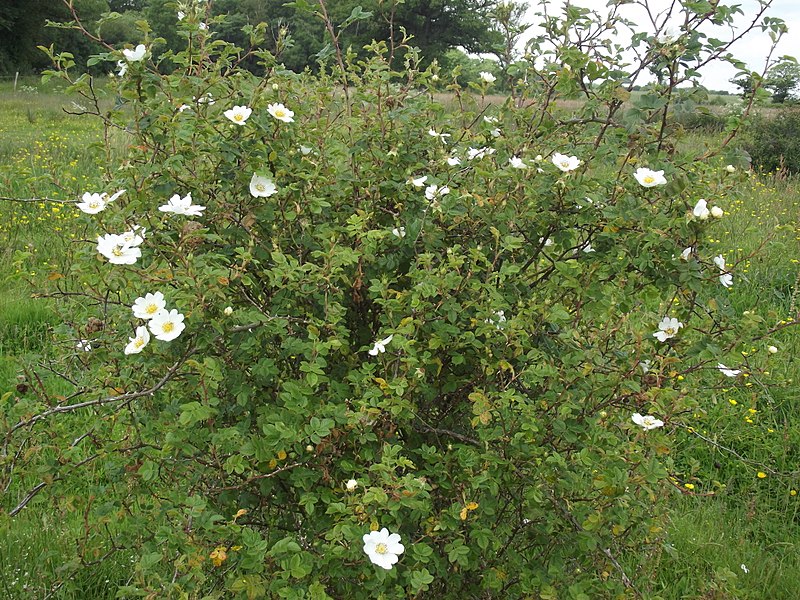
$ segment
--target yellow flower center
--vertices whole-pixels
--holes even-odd
[[[123,256],[123,252],[122,251],[121,246],[118,245],[113,248],[112,253],[113,255],[118,257]]]
[[[241,114],[235,114],[234,116],[234,120],[237,121],[242,121],[243,119],[243,115]]]
[[[286,112],[284,110],[280,109],[276,109],[274,113],[276,118],[281,118],[285,116],[286,116]]]
[[[665,328],[665,333],[667,333],[669,335],[673,335],[677,332],[672,328],[667,328],[666,330]]]
[[[265,187],[264,184],[260,183],[259,183],[255,185],[256,190],[260,191],[261,192],[265,191]]]
[[[643,178],[644,182],[649,184],[654,182],[654,178],[651,176],[647,176]]]
[[[169,333],[174,329],[175,325],[171,322],[166,322],[162,327],[163,332],[165,333]]]
[[[570,166],[569,162],[565,160],[560,163],[562,167],[566,168]]]
[[[145,312],[148,314],[153,314],[157,312],[158,310],[158,306],[154,303],[152,303],[146,307]]]
[[[653,419],[649,417],[645,417],[643,421],[645,425],[649,426],[653,424]]]
[[[388,551],[386,544],[382,543],[378,543],[375,548],[375,552],[382,555],[387,553]]]
[[[137,338],[134,342],[134,347],[136,348],[140,348],[144,346],[144,340],[141,338]]]

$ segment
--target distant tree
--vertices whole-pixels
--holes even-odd
[[[140,11],[144,9],[148,2],[148,0],[108,0],[109,10],[117,12],[123,12],[131,10]]]
[[[753,94],[755,86],[755,79],[752,74],[742,74],[738,77],[729,80],[729,82],[739,88],[739,94],[742,98],[746,98]]]
[[[800,82],[800,66],[795,62],[782,62],[770,69],[765,80],[764,87],[772,92],[772,101],[775,103],[785,103],[786,101],[795,99],[793,92],[797,89]]]

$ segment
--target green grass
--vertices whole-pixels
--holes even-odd
[[[800,589],[800,493],[800,476],[796,473],[800,446],[800,389],[794,357],[800,354],[800,336],[790,327],[746,347],[736,348],[729,366],[746,365],[752,376],[736,385],[714,385],[696,391],[701,407],[693,417],[696,431],[716,442],[715,446],[681,430],[673,456],[678,467],[670,521],[661,548],[647,566],[651,584],[644,597],[724,599],[795,599]],[[734,267],[734,287],[727,293],[739,314],[748,311],[774,326],[798,311],[793,302],[800,266],[800,181],[735,174],[726,176],[735,184],[713,201],[727,213],[715,226],[716,241],[707,250],[723,254]],[[21,361],[42,359],[52,352],[53,329],[61,327],[60,317],[51,302],[30,296],[52,284],[53,275],[61,272],[66,247],[80,217],[72,207],[42,202],[22,203],[0,202],[0,278],[5,292],[0,298],[0,393],[16,390]],[[63,112],[72,101],[55,90],[12,92],[8,83],[0,87],[0,196],[73,200],[85,191],[100,189],[104,171],[93,147],[102,134],[93,121]],[[125,583],[134,571],[129,557],[121,553],[95,565],[78,568],[74,577],[64,577],[80,565],[73,562],[82,539],[84,502],[78,483],[62,482],[43,492],[16,519],[0,514],[0,598],[42,598],[59,582],[65,582],[52,597],[70,600],[114,598],[114,588]],[[36,473],[27,473],[13,488],[14,500],[38,480]],[[709,139],[690,134],[681,143],[699,150]],[[52,375],[46,382],[66,394],[69,387]],[[774,356],[765,350],[770,344],[780,349]],[[747,459],[744,463],[732,451]]]

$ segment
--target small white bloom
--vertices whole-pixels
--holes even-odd
[[[543,160],[543,156],[540,154],[539,154],[533,159],[537,162],[541,162]]]
[[[375,342],[373,348],[369,350],[369,355],[376,356],[380,353],[386,353],[386,346],[390,343],[393,338],[393,334],[381,340]]]
[[[252,109],[246,106],[235,106],[231,109],[224,111],[224,116],[237,125],[244,125],[252,113]]]
[[[450,192],[449,187],[445,186],[440,187],[436,184],[432,184],[426,188],[425,193],[426,198],[431,201],[442,197]]]
[[[567,156],[556,152],[552,155],[551,159],[554,165],[564,172],[569,172],[578,168],[581,162],[576,156]]]
[[[665,185],[667,182],[663,175],[664,170],[656,171],[647,168],[641,167],[634,173],[634,176],[639,183],[644,187],[648,188],[660,185]]]
[[[680,256],[681,260],[688,261],[690,258],[694,250],[693,247],[686,247],[682,252]]]
[[[178,12],[177,10],[177,17],[179,21],[182,21],[185,17],[186,15],[184,11],[179,10]]]
[[[124,353],[127,355],[140,353],[149,342],[150,340],[150,335],[146,326],[138,326],[134,337],[129,338],[129,342],[124,349]]]
[[[540,237],[538,241],[541,245],[543,241],[544,243],[544,247],[549,247],[553,245],[554,243],[552,239],[553,238],[547,238],[545,241],[544,237]]]
[[[193,101],[199,104],[206,104],[210,106],[215,104],[215,101],[211,93],[207,93],[202,96],[198,98],[193,96]],[[247,108],[245,107],[238,107],[241,108]],[[249,112],[248,115],[249,117]]]
[[[592,247],[591,243],[586,242],[582,248],[583,253],[591,253],[597,251]]]
[[[301,145],[299,148],[301,153],[304,155],[309,155],[312,151],[312,147]]]
[[[96,214],[105,209],[107,202],[101,193],[93,193],[85,192],[82,197],[82,202],[77,203],[76,207],[86,214]]]
[[[178,337],[185,328],[184,320],[184,316],[175,309],[169,311],[163,310],[157,314],[149,321],[148,326],[155,338],[162,341],[171,341]]]
[[[125,264],[129,265],[134,264],[141,255],[141,251],[138,246],[125,241],[123,236],[116,234],[108,234],[98,237],[97,251],[108,259],[111,264]]]
[[[363,536],[364,551],[372,562],[384,569],[389,570],[398,562],[400,554],[404,553],[404,546],[400,543],[401,537],[398,533],[390,534],[386,528],[383,528],[379,531],[373,531]]]
[[[421,188],[424,186],[428,178],[428,176],[422,176],[420,177],[411,179],[411,183],[414,187]]]
[[[188,193],[183,199],[177,194],[173,195],[165,206],[163,205],[158,208],[159,211],[164,212],[187,216],[201,216],[206,207],[192,204],[191,193]]]
[[[670,318],[665,316],[659,323],[658,326],[659,330],[652,335],[660,341],[664,342],[668,339],[673,337],[677,334],[679,329],[683,327],[683,324],[675,318]]]
[[[496,81],[496,77],[491,73],[489,72],[480,72],[479,75],[481,80],[485,83],[490,84]]]
[[[354,492],[358,485],[358,483],[355,479],[351,479],[346,482],[345,487],[348,492]]]
[[[135,225],[129,230],[120,235],[123,242],[133,248],[140,246],[143,243],[146,230],[143,226]]]
[[[201,22],[198,27],[200,31],[208,31],[208,26],[206,23],[202,22]]]
[[[457,157],[448,157],[447,160],[447,164],[450,166],[457,166],[461,164],[461,160]]]
[[[283,122],[290,123],[294,121],[293,116],[294,116],[294,112],[285,107],[282,103],[278,103],[274,104],[269,104],[267,108],[268,112],[272,116],[276,119]]]
[[[641,427],[646,431],[661,427],[664,425],[664,422],[650,415],[643,416],[637,412],[632,415],[632,421],[637,425]]]
[[[728,173],[734,173],[736,170],[736,168],[732,165],[728,164],[725,168]]]
[[[448,143],[446,138],[451,137],[451,134],[445,133],[439,133],[432,128],[428,129],[428,135],[437,138],[444,144]]]
[[[483,116],[483,121],[489,124],[495,124],[499,122],[498,118],[494,116]]]
[[[477,149],[469,147],[467,153],[467,157],[469,160],[480,159],[484,158],[484,157],[495,153],[497,151],[493,148],[484,147]]]
[[[146,53],[146,48],[143,44],[139,44],[134,50],[124,49],[122,51],[123,55],[128,62],[137,62],[141,61],[144,57]]]
[[[251,179],[249,186],[250,193],[254,197],[269,197],[277,193],[277,187],[271,178],[257,175],[259,174],[254,173]]]
[[[740,567],[742,571],[746,574],[750,573],[748,568],[745,564],[741,564]]]
[[[494,311],[494,317],[486,318],[484,322],[494,325],[497,330],[502,329],[503,325],[507,320],[503,310]]]
[[[513,156],[508,160],[511,166],[516,169],[525,169],[528,167],[523,160],[517,156]]]
[[[720,372],[727,377],[735,377],[741,374],[741,370],[728,368],[727,366],[721,363],[718,363],[717,367]]]
[[[405,237],[406,236],[406,232],[405,227],[400,227],[398,228],[393,228],[392,230],[392,234],[401,239]]]
[[[696,204],[693,210],[693,215],[701,220],[705,220],[709,218],[710,212],[707,206],[707,201],[704,199],[700,199]]]
[[[148,320],[153,318],[166,308],[166,302],[162,292],[158,291],[154,293],[148,293],[143,297],[137,298],[131,308],[133,312],[134,317]]]
[[[725,258],[721,255],[717,255],[713,260],[714,264],[719,268],[721,273],[719,277],[719,280],[722,285],[727,288],[731,287],[733,282],[733,278],[731,273],[726,272],[726,263]]]
[[[191,108],[191,106],[186,104],[183,104],[178,107],[178,112],[181,113],[185,112],[186,110],[190,110]]]
[[[233,309],[231,306],[227,306],[223,311],[224,315],[229,316],[233,314]]]
[[[82,339],[76,343],[76,348],[81,351],[88,352],[92,350],[92,347],[89,341],[90,340]]]
[[[126,61],[121,60],[116,62],[119,69],[119,72],[116,74],[120,77],[124,76],[127,72],[128,66]]]
[[[714,264],[722,271],[726,271],[726,261],[723,255],[719,255],[713,258],[713,260]]]
[[[767,348],[767,349],[770,354],[775,354],[778,352],[778,348],[776,346],[772,345]]]
[[[710,215],[715,218],[720,218],[724,215],[724,211],[719,207],[717,206],[713,206],[710,210]]]
[[[500,137],[502,134],[501,130],[498,128],[494,128],[490,130],[490,133],[492,137]]]
[[[645,374],[648,373],[651,369],[652,365],[652,361],[648,359],[644,360],[642,360],[639,364],[640,367]]]

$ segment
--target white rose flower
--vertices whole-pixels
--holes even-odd
[[[512,156],[509,160],[511,167],[517,169],[525,169],[528,167],[523,160],[517,156]]]
[[[554,165],[564,172],[569,172],[578,168],[581,162],[576,156],[567,156],[556,152],[552,155],[551,159]]]
[[[140,353],[149,342],[150,340],[150,335],[146,326],[138,326],[134,337],[129,338],[129,342],[124,349],[124,353],[127,355]]]
[[[191,193],[188,193],[183,199],[177,194],[170,198],[167,204],[159,207],[158,210],[162,212],[170,213],[187,216],[201,216],[206,207],[192,204]]]
[[[269,197],[273,195],[277,192],[277,187],[271,178],[257,175],[259,174],[254,173],[251,179],[249,186],[250,193],[254,197]]]
[[[707,201],[704,199],[700,199],[696,204],[692,212],[694,216],[701,220],[705,220],[709,218],[710,212],[707,206]]]
[[[86,214],[96,214],[104,210],[107,205],[107,203],[103,196],[99,193],[93,193],[85,192],[82,197],[82,202],[77,203],[76,207]]]
[[[373,348],[369,350],[369,355],[376,356],[380,353],[386,353],[386,346],[390,343],[393,338],[393,334],[381,340],[375,342]]]
[[[461,164],[461,160],[457,157],[448,157],[447,160],[447,164],[450,166],[457,166]]]
[[[679,329],[683,327],[683,324],[675,318],[670,318],[665,316],[659,323],[658,326],[659,330],[652,335],[660,341],[664,342],[668,339],[673,337],[677,334]]]
[[[664,171],[663,170],[657,171],[642,167],[643,168],[638,168],[634,175],[637,181],[644,187],[648,188],[660,185],[665,185],[667,182],[663,175]]]
[[[139,44],[134,50],[124,49],[122,51],[124,58],[129,62],[137,62],[141,61],[144,57],[146,53],[146,48],[143,44]]]
[[[392,569],[393,565],[397,563],[399,559],[398,556],[404,552],[404,546],[400,543],[401,537],[399,534],[390,534],[386,528],[383,528],[379,531],[373,531],[363,536],[364,550],[371,562],[387,570]]]
[[[148,324],[149,329],[156,339],[163,341],[171,341],[178,337],[185,328],[184,320],[184,316],[175,309],[169,311],[163,310],[150,320]]]
[[[401,239],[405,237],[406,236],[406,232],[405,227],[400,227],[398,228],[393,228],[392,230],[392,234]]]
[[[432,201],[445,195],[449,193],[450,191],[449,187],[445,186],[440,187],[436,184],[432,184],[425,189],[425,195],[427,199]]]
[[[126,241],[123,236],[116,234],[107,234],[98,237],[97,251],[108,259],[110,263],[131,265],[136,263],[137,259],[141,257],[141,251],[138,246]]]
[[[428,129],[428,135],[438,138],[444,145],[448,142],[446,138],[451,137],[451,134],[443,133],[439,133],[432,128]]]
[[[427,174],[426,176],[422,176],[417,178],[413,178],[411,179],[411,183],[414,187],[421,188],[424,186],[428,178]]]
[[[267,110],[271,116],[280,121],[288,123],[294,122],[293,115],[294,117],[294,112],[285,107],[282,103],[278,103],[274,104],[268,104]]]
[[[739,375],[743,371],[736,369],[731,369],[722,363],[718,363],[717,367],[720,372],[727,377],[735,377]]]
[[[732,165],[728,164],[725,168],[728,173],[734,173],[736,170],[736,168]]]
[[[358,485],[358,483],[355,479],[351,479],[347,481],[345,485],[345,489],[349,492],[354,492]]]
[[[143,297],[137,298],[131,308],[133,313],[134,317],[148,320],[153,318],[160,313],[166,308],[166,302],[162,292],[158,291],[154,293],[148,293]]]
[[[224,111],[224,116],[237,125],[244,125],[252,113],[252,109],[246,106],[235,106],[231,109]]]
[[[233,314],[233,309],[231,306],[227,306],[223,311],[224,315],[229,316]]]
[[[772,345],[767,348],[767,349],[770,354],[775,354],[778,352],[778,348],[776,346]]]
[[[632,421],[637,425],[641,427],[646,431],[661,427],[664,425],[664,422],[650,415],[643,416],[637,412],[632,415]]]
[[[481,80],[485,83],[490,84],[496,81],[496,77],[491,73],[489,72],[480,72],[479,75]]]
[[[724,215],[724,211],[719,207],[717,206],[713,206],[710,210],[710,215],[715,218],[720,218]]]

